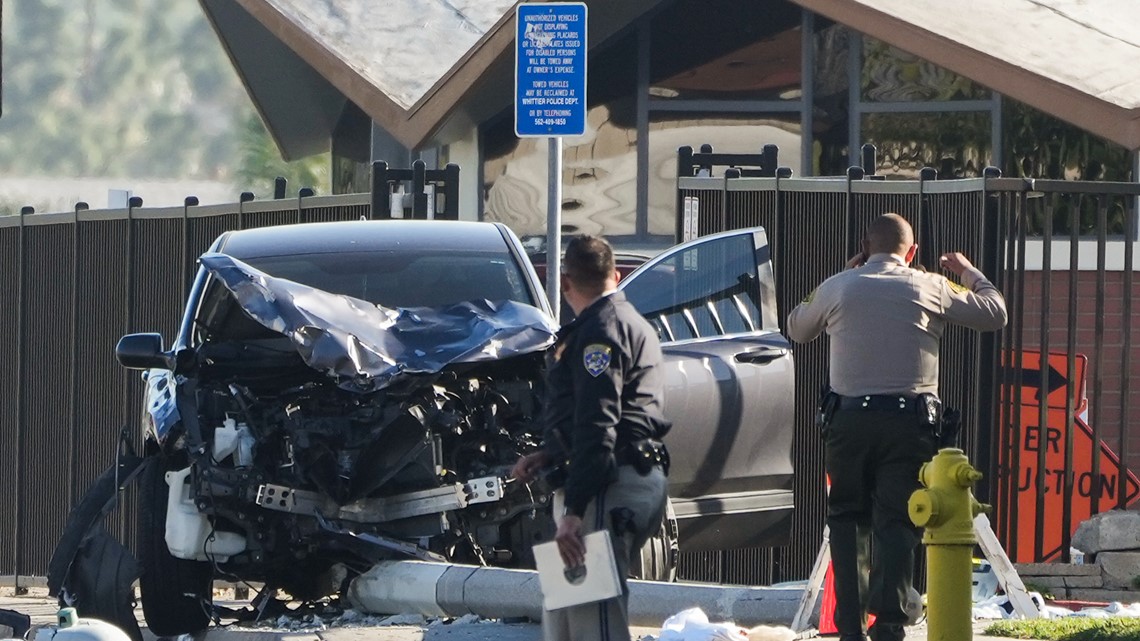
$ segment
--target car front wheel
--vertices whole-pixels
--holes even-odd
[[[139,582],[141,601],[147,626],[156,636],[171,636],[196,633],[206,628],[211,620],[207,610],[212,598],[212,569],[209,563],[180,559],[171,555],[165,540],[166,513],[169,487],[165,479],[165,472],[173,468],[166,458],[155,458],[148,462],[140,478],[138,539],[141,570]]]

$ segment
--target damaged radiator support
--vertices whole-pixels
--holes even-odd
[[[495,502],[501,499],[503,492],[503,481],[497,477],[482,477],[468,482],[381,498],[364,499],[342,506],[337,505],[326,496],[318,492],[296,489],[276,484],[262,484],[257,488],[256,503],[266,509],[310,516],[322,516],[331,519],[365,523],[385,522],[461,509],[474,504]]]

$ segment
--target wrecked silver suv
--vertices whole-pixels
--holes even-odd
[[[500,224],[431,221],[358,221],[263,228],[223,234],[202,257],[179,333],[168,350],[157,333],[123,336],[115,352],[122,366],[143,371],[146,383],[143,450],[136,456],[124,445],[118,460],[74,510],[49,568],[49,588],[83,613],[133,627],[131,583],[137,573],[146,623],[157,636],[196,632],[221,613],[211,603],[213,579],[264,584],[253,611],[260,615],[278,590],[304,602],[343,592],[350,580],[379,561],[398,557],[530,568],[532,545],[553,536],[548,487],[509,481],[508,471],[520,455],[539,447],[543,353],[557,332],[537,277],[516,236]],[[668,362],[666,412],[674,422],[673,511],[633,565],[641,578],[670,579],[675,571],[678,535],[688,550],[785,543],[791,508],[791,358],[777,329],[764,230],[754,229],[701,240],[649,262],[623,285],[628,297],[659,328]],[[132,555],[98,525],[123,485],[138,479],[137,568]]]

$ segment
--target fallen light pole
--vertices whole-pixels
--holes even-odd
[[[531,571],[414,561],[391,561],[380,563],[351,583],[348,593],[349,602],[358,610],[380,614],[418,613],[427,616],[458,616],[473,614],[486,618],[526,617],[536,621],[542,618],[542,598],[537,572]],[[630,581],[629,615],[631,626],[660,626],[667,617],[687,608],[700,607],[711,620],[730,620],[743,627],[764,624],[787,625],[792,619],[799,604],[802,588],[780,588]]]

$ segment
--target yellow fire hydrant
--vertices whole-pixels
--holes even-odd
[[[955,448],[944,448],[920,469],[919,479],[925,488],[913,492],[908,503],[908,513],[914,524],[925,529],[923,542],[927,547],[927,615],[930,641],[969,641],[972,637],[972,566],[973,548],[976,543],[972,518],[991,507],[977,502],[970,491],[974,483],[982,478],[982,474],[971,466],[963,451]]]

